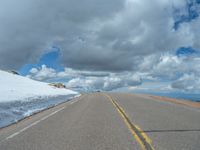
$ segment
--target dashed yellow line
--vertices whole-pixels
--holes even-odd
[[[142,150],[154,150],[154,148],[153,148],[151,139],[143,132],[139,126],[133,124],[130,120],[128,116],[123,109],[112,97],[106,94],[105,93],[106,98],[107,96],[108,98],[115,107],[120,115],[123,119],[128,128],[137,141],[141,147]]]

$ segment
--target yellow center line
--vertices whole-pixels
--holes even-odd
[[[154,148],[153,148],[151,139],[143,132],[139,126],[133,124],[130,120],[128,116],[125,112],[124,109],[120,106],[119,105],[112,97],[106,94],[104,94],[111,102],[117,110],[120,115],[123,119],[123,120],[134,137],[141,147],[142,150],[154,150]]]

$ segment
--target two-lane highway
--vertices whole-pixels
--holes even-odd
[[[139,149],[182,150],[190,150],[188,149],[199,150],[200,146],[200,110],[196,108],[188,107],[172,103],[164,102],[150,98],[146,96],[129,94],[115,93],[94,93],[90,94],[85,94],[80,97],[32,116],[16,124],[0,130],[0,150],[135,150]]]
[[[200,109],[185,106],[174,103],[166,102],[151,98],[147,96],[141,95],[116,93],[111,95],[117,102],[126,112],[129,116],[129,118],[133,124],[138,125],[148,136],[153,142],[155,149],[160,150],[200,150]]]

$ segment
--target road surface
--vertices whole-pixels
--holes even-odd
[[[0,131],[0,150],[138,150],[142,149],[153,150],[200,150],[200,109],[190,107],[168,102],[157,100],[144,95],[140,95],[117,93],[92,93],[90,94],[85,94],[70,101],[32,116],[18,123],[2,129]]]

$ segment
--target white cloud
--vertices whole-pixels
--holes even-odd
[[[38,71],[38,69],[36,68],[32,68],[30,71],[31,74],[36,74]]]
[[[28,76],[34,79],[46,81],[57,79],[63,79],[67,82],[69,80],[68,86],[75,87],[85,86],[89,88],[109,90],[115,89],[121,87],[129,87],[141,84],[142,80],[151,80],[155,81],[169,80],[170,83],[173,82],[172,87],[176,88],[181,87],[186,90],[195,88],[199,89],[197,85],[187,87],[181,84],[185,80],[193,82],[184,76],[187,74],[196,79],[200,76],[200,60],[198,55],[183,57],[179,57],[170,52],[180,47],[193,47],[200,50],[200,16],[194,19],[180,24],[177,30],[173,29],[176,19],[182,15],[188,15],[187,0],[109,0],[85,0],[83,4],[76,0],[67,0],[69,1],[59,0],[55,1],[51,0],[36,1],[32,0],[28,1],[24,0],[17,2],[9,0],[1,3],[0,8],[0,18],[1,22],[0,31],[0,67],[8,69],[13,68],[18,68],[26,63],[33,62],[42,54],[44,50],[50,46],[55,45],[61,48],[60,54],[62,58],[61,62],[66,70],[59,72],[44,65],[40,68],[33,68]],[[197,13],[200,13],[200,6],[195,4],[192,9],[195,9]],[[174,12],[179,9],[178,13]]]
[[[42,54],[43,50],[52,45],[56,45],[61,48],[62,62],[65,67],[76,69],[108,71],[133,71],[138,64],[138,58],[157,53],[176,49],[182,46],[193,46],[200,49],[198,28],[200,24],[199,18],[189,22],[181,24],[178,30],[173,30],[174,22],[174,9],[182,10],[182,13],[186,13],[186,0],[155,0],[151,1],[147,0],[101,0],[101,3],[97,0],[86,0],[83,4],[76,0],[70,0],[66,1],[60,0],[55,1],[51,0],[37,1],[32,0],[28,1],[23,0],[17,3],[11,0],[2,3],[0,7],[0,18],[2,22],[0,29],[0,68],[17,68],[26,63],[36,61],[37,57]],[[195,9],[200,9],[196,5]]]
[[[123,87],[133,87],[138,86],[146,82],[145,80],[153,82],[159,85],[159,83],[163,86],[158,88],[163,91],[175,90],[190,91],[195,89],[200,91],[197,78],[200,76],[200,61],[199,54],[190,55],[182,56],[176,56],[173,52],[167,53],[157,54],[145,57],[139,61],[141,62],[138,68],[137,72],[133,71],[132,72],[128,71],[116,73],[112,73],[100,71],[85,71],[75,70],[71,68],[65,68],[65,70],[60,72],[56,72],[53,68],[49,68],[44,65],[40,68],[34,68],[30,70],[29,77],[38,80],[49,81],[53,81],[58,79],[66,83],[67,87],[72,88],[78,88],[86,90],[93,90],[97,89],[108,90],[112,90]],[[184,76],[187,74],[190,75],[190,80]],[[169,83],[162,85],[163,80],[164,81]],[[153,87],[145,87],[150,89]],[[186,85],[191,85],[187,88]],[[187,83],[191,81],[191,84]],[[171,82],[173,84],[170,86]]]
[[[57,77],[57,73],[56,72],[53,68],[49,68],[45,65],[42,65],[42,67],[38,69],[37,68],[33,68],[30,70],[30,74],[27,76],[30,78],[38,80],[43,81],[53,78],[56,78]]]
[[[175,89],[178,89],[182,91],[186,91],[192,93],[196,93],[194,92],[199,93],[200,91],[200,80],[199,76],[197,76],[194,74],[184,74],[182,77],[172,83],[171,87]]]
[[[75,87],[81,88],[79,87],[89,90],[104,90],[109,91],[117,89],[122,87],[135,86],[139,85],[141,84],[141,80],[140,78],[135,76],[131,77],[130,77],[126,75],[112,74],[112,75],[105,77],[91,77],[75,78],[71,80],[67,83],[67,87],[68,87],[77,88]]]

